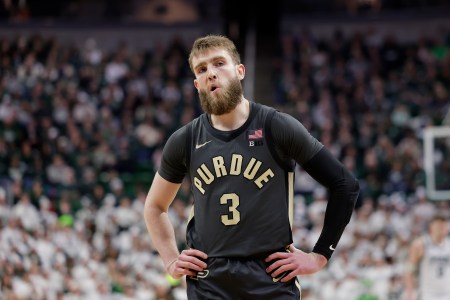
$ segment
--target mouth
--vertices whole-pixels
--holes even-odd
[[[209,90],[211,91],[209,92],[214,92],[218,90],[220,88],[217,86],[213,86],[215,85],[211,86]]]

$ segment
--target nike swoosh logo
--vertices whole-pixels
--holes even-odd
[[[278,282],[279,281],[286,276],[287,276],[287,273],[286,272],[282,274],[278,277],[274,278],[272,278],[273,280],[273,282]]]
[[[335,249],[332,244],[331,246],[330,244],[329,249],[333,251],[335,250]]]
[[[211,142],[211,141],[212,140],[208,141],[202,144],[196,144],[195,149],[198,149],[202,147]]]

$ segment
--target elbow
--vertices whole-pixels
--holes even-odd
[[[360,192],[360,188],[359,181],[353,176],[349,173],[348,174],[347,179],[349,195],[348,199],[350,203],[348,203],[352,205],[353,208],[355,206]]]
[[[351,175],[350,174],[351,179],[350,177],[349,184],[351,192],[356,194],[359,195],[360,189],[359,181],[354,177]]]
[[[338,181],[337,179],[332,189],[336,192],[337,198],[344,202],[347,208],[351,211],[353,210],[355,206],[360,192],[360,188],[359,181],[346,169],[342,167],[340,175]]]
[[[149,216],[151,213],[152,209],[150,204],[147,198],[144,205],[143,214],[143,216],[146,223],[148,223],[150,217]]]
[[[165,208],[160,205],[156,200],[149,195],[148,195],[145,202],[143,212],[144,218],[146,222],[147,222],[156,217],[167,211],[168,208]]]
[[[144,219],[147,223],[148,222],[151,220],[153,215],[154,215],[157,208],[154,202],[150,200],[148,196],[145,202],[143,212]]]

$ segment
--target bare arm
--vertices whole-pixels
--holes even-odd
[[[409,254],[404,278],[405,282],[405,292],[406,300],[411,300],[415,299],[415,291],[417,290],[416,275],[418,265],[423,255],[424,249],[423,241],[421,239],[417,239],[413,241],[413,242],[409,250]]]
[[[157,173],[153,181],[147,196],[144,209],[144,216],[147,228],[153,242],[163,261],[168,273],[176,279],[184,275],[194,275],[196,271],[200,271],[207,267],[205,263],[196,257],[206,258],[206,254],[194,249],[184,250],[180,256],[177,246],[173,226],[170,222],[167,211],[170,205],[174,199],[181,184],[169,182]]]
[[[144,216],[147,228],[152,240],[161,256],[166,267],[171,261],[177,258],[179,254],[175,238],[174,230],[167,213],[170,205],[174,199],[181,184],[172,183],[164,179],[157,173],[156,173],[155,177],[147,196],[144,211]]]

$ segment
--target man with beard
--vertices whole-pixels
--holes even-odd
[[[245,75],[245,68],[233,42],[224,36],[210,35],[195,40],[189,58],[190,67],[195,76],[194,85],[198,91],[204,114],[178,130],[170,137],[164,148],[161,165],[150,188],[145,205],[144,217],[153,242],[160,254],[168,273],[175,279],[187,275],[187,291],[189,299],[300,299],[300,289],[296,275],[311,274],[323,268],[334,251],[343,232],[350,219],[359,191],[358,181],[294,118],[271,108],[246,99],[243,94],[241,83]],[[293,190],[294,170],[296,163],[300,164],[309,174],[328,189],[329,198],[324,219],[324,227],[318,240],[311,252],[305,252],[293,246],[291,227],[293,214]],[[168,217],[168,210],[186,174],[191,179],[194,203],[187,227],[187,248],[180,253],[177,248],[173,228]]]

